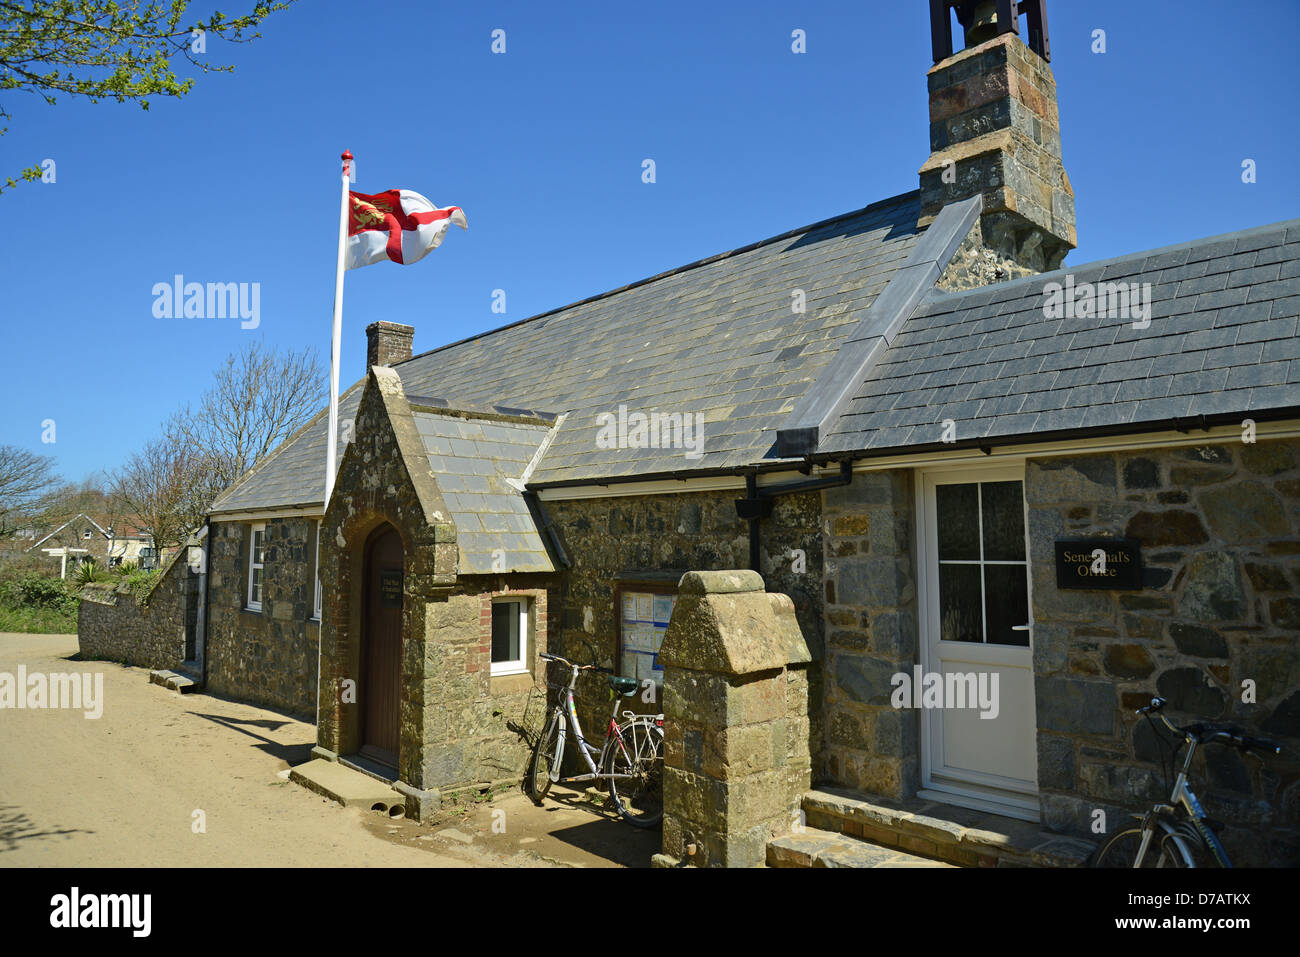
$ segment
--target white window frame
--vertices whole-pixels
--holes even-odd
[[[319,562],[320,558],[320,541],[323,523],[323,518],[316,522],[316,535],[314,569],[314,596],[312,620],[319,622],[322,616],[323,590],[321,582]]]
[[[265,532],[266,527],[265,523],[254,523],[250,525],[247,599],[246,608],[253,611],[261,611],[263,606],[262,600],[253,598],[254,578],[253,573],[254,569],[260,569],[264,572],[265,562],[257,562],[258,542],[258,534],[261,534],[264,550]],[[261,581],[263,593],[264,593],[265,582],[264,575]]]
[[[499,604],[517,604],[519,608],[519,658],[505,661],[490,661],[490,676],[500,676],[529,673],[528,663],[530,604],[529,598],[520,596],[494,598],[492,602],[494,607]],[[494,613],[489,625],[489,659],[492,653],[492,640],[491,629],[496,617]]]

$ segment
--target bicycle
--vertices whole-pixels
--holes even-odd
[[[608,782],[609,794],[621,817],[631,825],[647,828],[658,824],[662,818],[663,715],[641,715],[625,710],[622,724],[617,722],[619,698],[633,696],[640,687],[638,679],[620,676],[594,665],[577,665],[557,655],[542,653],[541,659],[560,662],[571,669],[570,679],[531,755],[525,779],[525,787],[529,796],[539,807],[553,783],[569,783],[600,780]],[[579,674],[588,670],[604,672],[615,696],[603,746],[598,750],[584,738],[576,710],[573,693]],[[590,772],[567,777],[560,777],[566,742],[571,733]]]
[[[1157,803],[1144,813],[1132,815],[1142,823],[1116,833],[1094,855],[1091,866],[1099,868],[1183,867],[1195,868],[1204,851],[1217,866],[1230,869],[1233,865],[1216,832],[1223,825],[1207,817],[1188,782],[1188,776],[1197,747],[1208,744],[1224,744],[1240,749],[1278,755],[1282,747],[1274,741],[1253,737],[1237,727],[1199,722],[1180,728],[1171,723],[1162,712],[1168,700],[1156,696],[1148,706],[1138,709],[1136,713],[1145,716],[1163,742],[1152,715],[1158,716],[1167,728],[1183,739],[1178,745],[1167,745],[1171,751],[1170,774],[1182,744],[1188,745],[1187,754],[1172,786],[1168,803]]]

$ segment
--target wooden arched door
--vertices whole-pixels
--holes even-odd
[[[363,587],[363,612],[361,632],[361,659],[360,704],[362,754],[396,768],[399,748],[402,645],[403,549],[399,533],[390,525],[383,525],[371,534],[365,545]]]

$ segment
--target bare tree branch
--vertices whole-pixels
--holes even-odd
[[[22,524],[34,516],[41,497],[49,492],[60,480],[54,471],[54,459],[15,446],[3,445],[0,449],[0,538],[11,537]]]

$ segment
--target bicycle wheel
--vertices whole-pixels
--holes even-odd
[[[534,803],[540,806],[552,783],[550,775],[553,767],[560,734],[560,716],[557,711],[552,717],[544,732],[540,735],[529,761],[525,779],[525,790]]]
[[[610,796],[623,819],[634,826],[646,828],[659,824],[663,815],[662,779],[663,775],[663,731],[651,719],[633,718],[618,727],[623,746],[616,741],[612,743],[606,755],[604,771],[608,774],[625,774],[633,777],[618,779],[608,778]]]
[[[1196,868],[1195,859],[1187,843],[1182,837],[1158,831],[1152,837],[1142,864],[1142,868]],[[1097,868],[1133,868],[1142,839],[1143,829],[1135,826],[1115,833],[1094,856],[1090,866]]]

